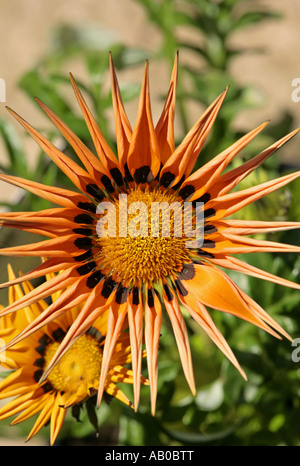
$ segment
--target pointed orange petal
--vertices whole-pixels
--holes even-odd
[[[158,371],[158,354],[162,311],[161,304],[156,294],[151,289],[151,294],[150,299],[147,299],[145,306],[145,339],[147,358],[148,375],[150,383],[151,407],[152,416],[155,414],[156,406]]]
[[[197,301],[192,298],[194,297],[190,295],[185,297],[180,297],[181,301],[193,318],[204,330],[211,339],[219,348],[229,360],[237,369],[245,380],[247,380],[247,376],[241,367],[231,349],[223,336],[219,330],[214,323],[210,315],[207,311],[204,305]]]
[[[13,115],[32,137],[37,143],[40,147],[57,165],[64,172],[77,188],[86,193],[86,187],[87,185],[95,183],[95,180],[91,178],[87,172],[77,164],[59,150],[49,141],[22,118],[18,114],[12,110],[8,109],[12,115]]]
[[[216,183],[212,186],[211,193],[212,197],[225,194],[230,191],[247,176],[252,172],[277,150],[283,146],[287,142],[299,132],[300,128],[298,128],[270,146],[259,154],[248,161],[241,166],[234,169],[224,174],[216,180]]]
[[[103,135],[94,117],[90,111],[75,81],[74,77],[70,74],[72,85],[76,96],[80,106],[88,128],[91,135],[99,158],[102,164],[105,169],[108,177],[111,173],[111,170],[119,168],[119,163],[112,150]]]
[[[178,73],[178,54],[177,52],[175,59],[171,79],[167,96],[165,104],[161,115],[155,129],[156,134],[160,152],[161,160],[162,164],[164,165],[173,153],[175,149],[174,130],[175,102],[176,104],[176,92]]]
[[[101,369],[100,377],[97,400],[97,405],[100,405],[105,387],[107,374],[108,374],[110,364],[113,353],[118,337],[123,325],[127,313],[128,301],[121,305],[113,305],[110,309],[108,317],[108,324],[106,337],[103,352],[103,357]]]
[[[282,222],[272,221],[259,221],[232,219],[228,219],[215,222],[214,223],[219,232],[225,230],[226,234],[243,235],[249,235],[261,233],[266,233],[276,231],[280,231],[296,229],[300,229],[300,222],[288,222],[280,221]]]
[[[245,274],[276,283],[278,284],[296,289],[300,289],[300,284],[295,283],[293,282],[277,276],[258,268],[240,260],[235,257],[230,256],[226,256],[223,258],[211,258],[208,260],[218,266],[237,271]]]
[[[66,189],[49,186],[38,183],[37,182],[9,175],[4,174],[0,174],[0,180],[4,181],[33,193],[38,196],[49,201],[67,208],[72,208],[76,207],[81,202],[86,202],[87,198],[83,195]]]
[[[210,193],[211,197],[213,197],[215,183],[217,184],[221,174],[232,160],[265,128],[268,123],[267,121],[245,135],[236,142],[216,156],[202,167],[197,170],[185,180],[181,187],[180,193],[192,187],[192,195],[189,200],[197,199],[206,192]]]
[[[134,127],[127,160],[129,172],[137,183],[150,183],[156,176],[160,168],[160,156],[158,143],[152,119],[151,110],[149,91],[148,70],[148,62],[146,62],[143,85],[141,91],[139,103],[137,119]]]
[[[129,326],[130,342],[132,358],[133,381],[134,397],[134,408],[137,412],[139,402],[140,394],[141,374],[142,352],[143,324],[143,306],[141,294],[137,291],[138,304],[134,304],[133,296],[132,292],[130,295],[128,307],[128,322]]]
[[[101,177],[106,174],[104,169],[100,162],[90,150],[78,137],[56,114],[41,101],[37,98],[34,98],[50,119],[73,148],[75,152],[78,156],[85,166],[89,174],[96,180],[101,180]]]
[[[117,77],[115,71],[111,53],[110,56],[110,68],[112,88],[112,94],[114,114],[116,130],[117,138],[117,145],[120,167],[120,169],[124,175],[124,168],[127,162],[128,153],[131,140],[132,136],[132,129],[126,114],[123,104],[119,87]]]
[[[189,132],[181,143],[172,155],[167,161],[161,171],[160,178],[160,183],[166,188],[170,186],[175,185],[180,181],[183,176],[188,176],[192,170],[198,156],[209,134],[211,128],[215,120],[224,100],[228,90],[227,88],[209,107]]]
[[[67,409],[61,408],[63,404],[63,396],[59,391],[56,395],[54,404],[51,412],[50,427],[50,444],[53,445],[62,426],[67,412]]]
[[[0,255],[8,256],[15,256],[19,257],[26,256],[37,256],[44,257],[42,256],[57,257],[69,257],[71,253],[78,252],[74,246],[74,239],[78,237],[78,235],[68,235],[60,237],[55,237],[50,239],[35,243],[18,246],[14,247],[4,248],[0,249]]]
[[[250,308],[242,297],[239,289],[235,283],[222,271],[210,264],[194,265],[195,273],[194,278],[183,282],[185,287],[189,293],[194,294],[195,299],[208,307],[232,314],[257,326],[270,333],[271,333],[270,329],[257,316],[252,313]]]
[[[193,395],[196,396],[196,390],[194,377],[192,360],[189,342],[189,338],[183,316],[178,303],[177,299],[174,294],[170,302],[164,291],[164,303],[171,322],[175,337],[181,360],[183,370],[187,381]]]
[[[218,197],[207,202],[206,207],[208,209],[212,208],[216,212],[213,218],[223,218],[233,214],[245,206],[284,186],[296,179],[300,176],[300,171],[269,181],[247,189],[241,191],[235,192]]]

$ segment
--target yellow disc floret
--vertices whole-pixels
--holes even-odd
[[[144,191],[137,186],[131,191],[115,200],[113,208],[113,215],[104,220],[110,220],[111,224],[107,226],[107,236],[99,237],[98,242],[101,251],[98,258],[101,263],[101,268],[106,275],[112,275],[116,281],[121,281],[126,284],[132,283],[138,285],[155,281],[167,276],[171,276],[182,269],[183,263],[189,261],[189,252],[186,246],[186,238],[183,233],[183,206],[174,193],[169,193],[159,188],[150,189],[148,186]]]
[[[91,389],[93,389],[99,380],[102,357],[102,350],[97,339],[87,334],[80,337],[61,358],[49,374],[47,379],[55,390],[72,394],[82,394],[82,400],[91,394]],[[59,342],[53,342],[47,345],[44,357],[45,363],[45,368],[49,364],[60,344]]]

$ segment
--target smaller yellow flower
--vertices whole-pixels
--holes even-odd
[[[32,333],[22,341],[5,350],[0,359],[2,366],[13,371],[5,379],[0,382],[0,399],[15,397],[0,408],[0,420],[19,414],[10,425],[15,425],[39,413],[36,421],[28,436],[27,441],[35,435],[44,425],[50,421],[50,442],[52,446],[63,423],[68,407],[82,403],[91,396],[97,393],[101,369],[103,347],[107,330],[107,312],[98,318],[86,333],[82,335],[68,348],[42,382],[41,378],[53,358],[69,328],[81,311],[82,305],[78,305]],[[110,368],[106,378],[105,389],[106,393],[122,401],[127,405],[132,406],[131,401],[127,397],[117,386],[117,382],[133,384],[133,372],[123,366],[132,362],[131,350],[128,333],[120,333],[116,345],[116,350],[112,356]],[[2,316],[0,322],[0,337],[5,344],[21,332],[49,306],[43,299],[14,313]],[[30,282],[25,281],[22,286],[16,285],[9,288],[9,303],[11,304],[34,289]],[[8,274],[10,279],[16,278],[12,269],[8,265]],[[53,301],[58,300],[62,291],[51,295]],[[141,381],[144,385],[149,383],[142,375]],[[48,274],[47,279],[53,278]]]

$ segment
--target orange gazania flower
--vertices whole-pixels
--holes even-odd
[[[40,384],[40,378],[74,320],[80,313],[82,306],[79,304],[17,344],[12,348],[7,350],[1,358],[1,364],[7,369],[12,370],[6,378],[0,382],[0,400],[14,397],[0,408],[0,420],[17,415],[10,425],[15,425],[39,413],[27,440],[37,434],[44,425],[50,422],[50,442],[53,444],[63,424],[68,408],[76,405],[80,406],[89,398],[97,393],[103,355],[103,349],[107,328],[107,313],[102,315],[74,344],[62,357],[44,381]],[[133,383],[133,371],[123,366],[131,363],[131,356],[129,334],[125,332],[118,336],[116,346],[106,378],[104,390],[107,394],[120,400],[129,406],[133,406],[131,402],[116,383]],[[23,329],[32,323],[48,306],[44,299],[33,304],[12,314],[3,316],[0,323],[0,337],[6,344]],[[30,293],[34,288],[30,282],[24,281],[22,290],[21,285],[15,285],[9,288],[9,303],[11,304]],[[60,297],[61,291],[51,294],[53,303]],[[16,279],[10,265],[8,269],[10,280]],[[142,376],[141,383],[148,384],[147,380]]]
[[[235,366],[246,377],[237,360],[207,311],[206,306],[235,315],[250,322],[275,336],[289,336],[266,312],[240,289],[218,266],[234,270],[298,289],[299,285],[253,267],[232,256],[233,254],[269,251],[299,252],[300,248],[292,245],[249,239],[246,235],[299,227],[300,223],[245,221],[226,219],[241,208],[284,186],[299,176],[298,172],[240,191],[229,192],[244,178],[254,170],[298,131],[294,131],[239,167],[225,172],[228,165],[267,124],[260,125],[193,173],[193,168],[227,93],[228,88],[213,102],[192,128],[176,149],[174,141],[174,117],[178,61],[176,57],[167,97],[158,123],[154,125],[151,114],[147,62],[139,102],[136,124],[132,130],[124,109],[112,60],[110,62],[118,157],[112,152],[71,75],[72,84],[94,144],[97,156],[93,154],[59,117],[40,101],[41,107],[71,145],[83,164],[83,168],[71,160],[17,114],[11,111],[16,118],[73,183],[76,189],[72,191],[2,174],[0,179],[28,190],[61,206],[40,212],[8,213],[0,216],[2,225],[42,234],[51,238],[39,243],[0,250],[0,254],[15,256],[44,256],[48,258],[43,264],[22,277],[2,285],[7,286],[54,271],[63,271],[2,311],[2,315],[7,314],[63,288],[66,289],[55,302],[45,309],[11,344],[18,342],[76,304],[83,303],[82,310],[67,333],[45,373],[44,378],[64,351],[89,328],[97,317],[108,309],[108,328],[104,348],[98,396],[100,402],[117,337],[127,315],[133,359],[135,407],[139,401],[142,341],[144,334],[150,383],[152,411],[155,411],[157,379],[158,347],[163,307],[171,320],[185,375],[191,390],[196,393],[188,335],[180,306],[184,307],[201,326]],[[175,234],[174,221],[169,236],[130,235],[126,232],[115,236],[99,237],[97,227],[101,215],[97,211],[97,204],[104,202],[113,204],[117,212],[116,227],[124,227],[124,220],[119,203],[120,194],[126,194],[128,208],[136,202],[148,206],[152,203],[192,202],[194,207],[198,201],[204,204],[204,239],[201,247],[186,248],[186,238]],[[132,216],[128,216],[125,227],[132,221]]]

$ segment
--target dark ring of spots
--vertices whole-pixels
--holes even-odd
[[[138,305],[139,303],[139,289],[138,287],[134,287],[132,290],[132,301],[134,305]]]
[[[84,214],[80,214],[74,217],[74,222],[80,224],[93,224],[94,222],[93,218],[87,214],[86,214],[82,213]]]
[[[184,264],[182,269],[180,273],[178,273],[178,278],[181,280],[189,280],[194,278],[195,274],[195,269],[192,263],[188,263]]]
[[[175,179],[175,175],[173,173],[169,172],[164,172],[166,173],[163,173],[160,179],[160,185],[166,188],[168,188],[174,180]]]
[[[110,173],[115,182],[116,182],[117,186],[122,186],[124,183],[123,177],[121,171],[116,167],[115,167],[110,170]]]
[[[153,306],[154,308],[154,293],[152,288],[148,289],[148,294],[147,298],[148,306],[152,308]]]
[[[128,182],[134,181],[133,180],[133,178],[130,172],[129,173],[129,169],[127,163],[124,165],[125,177]]]
[[[93,252],[90,250],[89,250],[84,253],[78,256],[74,256],[74,260],[77,262],[79,262],[87,260],[91,258],[92,256],[93,258]]]
[[[101,189],[98,185],[90,183],[86,186],[86,190],[88,194],[89,194],[97,200],[101,202],[104,197],[104,195]]]
[[[85,275],[89,273],[95,268],[97,264],[94,262],[90,262],[85,264],[81,266],[80,266],[76,269],[80,276],[81,275]]]
[[[114,188],[109,177],[107,175],[103,175],[101,178],[101,181],[105,188],[108,193],[110,193],[114,192]]]
[[[134,179],[137,184],[150,183],[153,179],[154,178],[151,170],[149,166],[143,166],[135,170],[134,177]]]
[[[129,291],[128,287],[119,286],[116,292],[116,301],[118,304],[122,304],[126,302],[128,297]]]
[[[216,211],[212,208],[210,208],[204,211],[204,218],[206,219],[211,217],[215,215]]]
[[[183,200],[185,200],[189,198],[195,191],[195,187],[192,185],[185,185],[179,192],[179,196],[181,196]]]
[[[100,270],[98,270],[94,272],[87,278],[87,280],[86,284],[88,288],[92,289],[105,277]]]
[[[166,294],[168,301],[172,301],[173,299],[173,295],[168,285],[166,283],[165,285],[164,283],[163,288]]]
[[[103,297],[108,298],[112,292],[113,292],[117,285],[117,283],[110,277],[108,277],[105,281],[103,285],[103,289],[102,289],[101,293]]]
[[[176,287],[178,291],[182,296],[186,296],[188,293],[188,292],[182,283],[179,279],[176,279],[175,282]]]
[[[94,213],[96,212],[96,206],[91,202],[78,202],[77,207],[80,209],[88,211]]]
[[[87,237],[83,236],[85,237],[79,237],[74,240],[74,244],[78,249],[82,249],[87,250],[91,248],[93,244],[93,240],[91,238]]]

